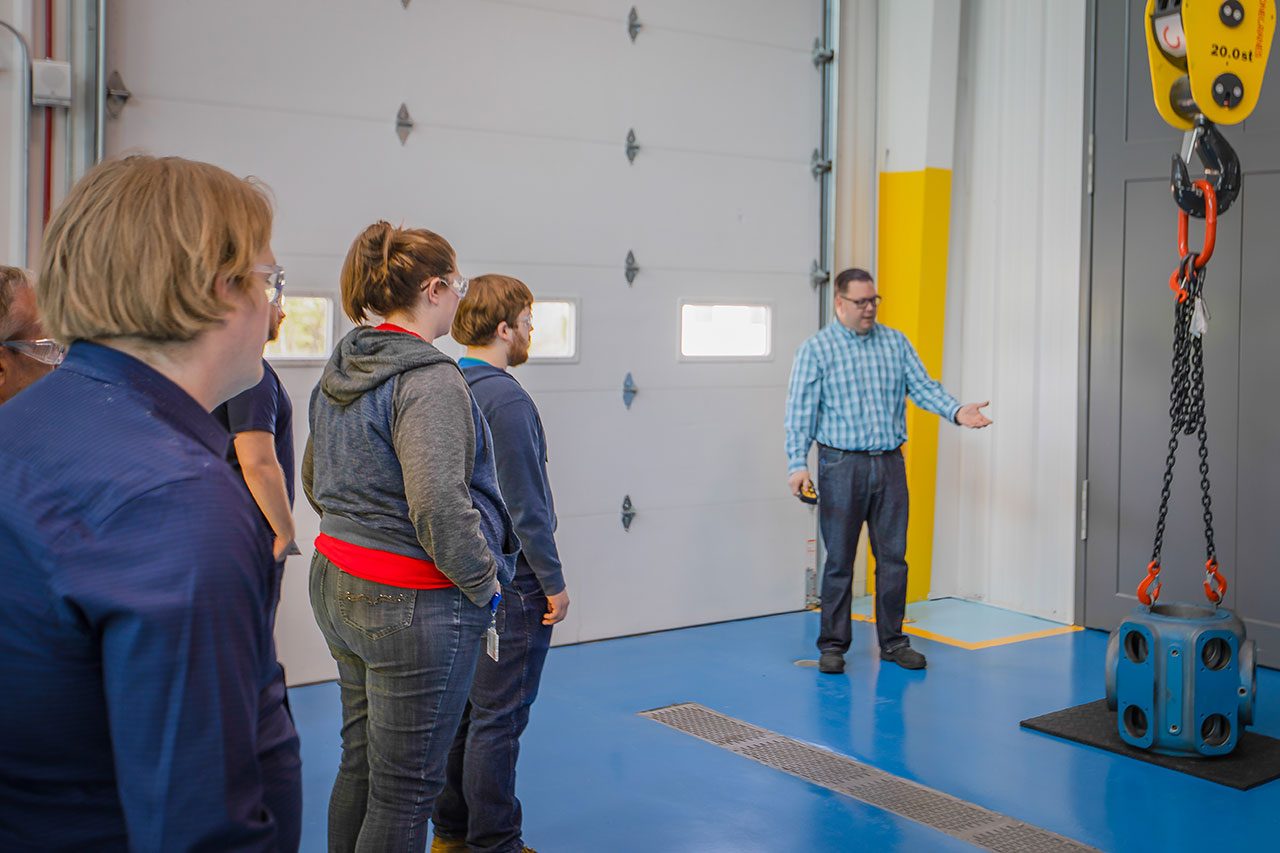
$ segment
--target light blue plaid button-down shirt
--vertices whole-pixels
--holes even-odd
[[[929,375],[911,344],[900,331],[877,324],[865,335],[858,335],[834,319],[827,327],[805,341],[798,350],[791,375],[785,420],[788,474],[807,468],[807,454],[813,441],[842,450],[894,450],[906,442],[905,403],[907,395],[921,408],[954,421],[961,404]]]

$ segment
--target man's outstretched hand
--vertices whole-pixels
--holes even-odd
[[[956,423],[964,427],[972,429],[980,429],[991,425],[992,421],[980,411],[990,405],[990,400],[982,403],[971,403],[962,406],[956,416]]]

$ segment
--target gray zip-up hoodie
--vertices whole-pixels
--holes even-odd
[[[486,605],[500,584],[511,580],[519,546],[498,486],[491,436],[455,361],[413,334],[359,327],[347,334],[337,346],[310,398],[310,434],[304,454],[302,477],[306,496],[321,517],[320,531],[344,542],[430,561],[477,605]]]

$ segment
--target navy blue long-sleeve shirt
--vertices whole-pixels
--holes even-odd
[[[0,609],[0,677],[7,694],[0,706],[0,846],[1,850],[270,850],[276,845],[275,821],[265,806],[256,745],[260,691],[273,674],[266,622],[267,581],[260,568],[272,558],[251,501],[224,458],[230,437],[193,398],[148,366],[114,349],[76,342],[61,368],[0,407],[0,567],[6,605]]]
[[[544,429],[536,406],[518,381],[507,372],[474,358],[459,359],[464,377],[489,425],[493,440],[499,485],[521,545],[516,573],[534,574],[546,596],[558,594],[565,589],[561,562],[555,541],[556,517],[546,467],[548,453]]]

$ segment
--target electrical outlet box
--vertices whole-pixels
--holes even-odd
[[[46,60],[37,60],[32,63],[32,103],[36,106],[70,107],[72,103],[72,70],[69,62]]]

